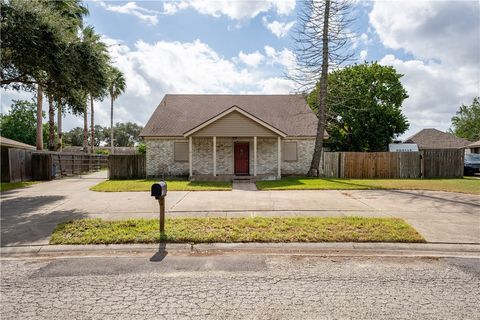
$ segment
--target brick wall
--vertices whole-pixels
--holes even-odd
[[[159,177],[164,173],[169,176],[184,176],[189,174],[189,167],[188,162],[178,162],[174,161],[174,142],[188,142],[188,139],[180,139],[158,139],[146,140],[147,149],[146,160],[147,177]],[[277,171],[277,138],[257,138],[257,175],[264,175],[269,178],[276,177]],[[234,141],[250,142],[250,174],[253,175],[253,138],[249,139],[217,138],[217,175],[233,175],[234,167],[234,161],[233,157]],[[302,175],[306,174],[309,168],[314,146],[315,139],[288,139],[289,143],[293,141],[297,142],[297,161],[282,161],[282,175]],[[212,138],[193,138],[193,144],[192,148],[193,152],[193,174],[198,175],[213,174],[213,143]]]

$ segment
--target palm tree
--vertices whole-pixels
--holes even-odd
[[[111,100],[111,128],[110,133],[111,153],[114,154],[114,138],[113,117],[113,112],[114,102],[120,95],[120,94],[124,92],[126,88],[126,82],[123,73],[115,67],[110,68],[109,84],[108,88]]]

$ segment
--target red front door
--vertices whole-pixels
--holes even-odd
[[[235,142],[234,145],[234,171],[235,175],[249,175],[249,143],[247,142]]]

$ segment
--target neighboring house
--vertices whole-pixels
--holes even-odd
[[[277,179],[283,175],[303,175],[308,172],[313,153],[318,120],[301,95],[166,95],[157,108],[140,134],[144,139],[147,147],[146,156],[146,165],[147,177],[172,176],[187,176],[191,179],[230,179],[237,176],[252,176],[256,179]]]
[[[404,143],[414,143],[418,145],[419,150],[430,149],[463,149],[472,142],[458,137],[450,133],[446,133],[432,128],[428,128],[420,131],[414,135],[404,141]]]
[[[0,180],[3,182],[14,182],[28,180],[31,178],[31,169],[30,167],[31,151],[37,150],[35,146],[30,145],[14,140],[3,137],[0,137],[1,155],[1,175]]]
[[[470,150],[470,153],[480,153],[480,140],[477,141],[472,143],[466,146],[467,147],[465,148]]]

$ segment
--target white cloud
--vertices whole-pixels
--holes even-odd
[[[149,24],[154,25],[158,24],[158,16],[159,12],[141,7],[136,4],[136,2],[129,2],[123,5],[114,5],[108,4],[102,1],[98,3],[107,10],[113,12],[125,14],[132,15]]]
[[[273,34],[279,38],[285,37],[288,33],[295,23],[295,21],[288,22],[282,22],[276,21],[268,22],[267,18],[265,17],[262,19],[264,24]]]
[[[272,77],[274,78],[269,78],[262,80],[259,82],[261,89],[261,93],[272,94],[285,94],[289,93],[294,92],[296,88],[296,84],[292,81],[288,79],[276,77]]]
[[[410,1],[406,3],[402,1],[381,1],[375,2],[369,18],[380,39],[386,47],[404,50],[417,58],[426,60],[435,59],[447,64],[465,64],[480,65],[480,21],[479,17],[480,3],[476,1]]]
[[[191,8],[202,14],[210,15],[215,17],[226,16],[231,19],[236,20],[244,20],[253,18],[260,14],[273,9],[280,15],[287,15],[292,13],[295,7],[295,0],[284,0],[242,1],[220,0],[215,1],[201,0],[186,0],[181,2],[175,1],[169,1],[164,4],[164,10],[169,13],[172,14],[180,10]]]
[[[265,59],[264,55],[257,51],[254,52],[249,54],[244,53],[241,50],[238,56],[240,60],[241,61],[245,64],[252,67],[256,67]]]
[[[400,54],[384,56],[380,63],[392,66],[404,75],[402,82],[410,96],[404,103],[405,111],[411,123],[411,127],[406,136],[426,127],[434,127],[441,130],[449,129],[451,118],[462,104],[470,104],[474,96],[480,95],[480,26],[478,15],[480,4],[475,1],[457,1],[453,2],[433,1],[395,2],[375,2],[369,16],[370,22],[384,46],[391,49],[402,50],[412,55],[411,59],[399,58]]]
[[[278,51],[274,48],[268,45],[264,47],[264,48],[267,58],[269,58],[268,63],[273,65],[274,64],[278,64],[284,67],[288,70],[291,70],[295,69],[296,65],[296,58],[294,52],[286,48],[280,51]]]
[[[360,57],[361,62],[365,61],[368,55],[368,50],[361,50],[360,53],[359,57]]]

